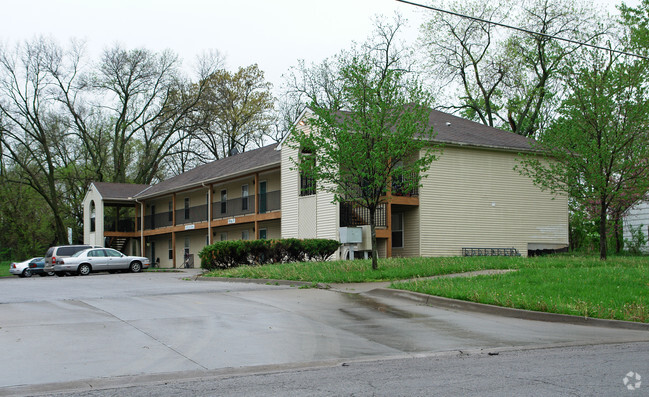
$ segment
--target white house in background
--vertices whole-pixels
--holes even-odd
[[[361,208],[332,202],[332,195],[319,189],[302,189],[310,184],[295,170],[291,159],[298,159],[298,150],[290,148],[286,141],[291,139],[290,135],[283,142],[215,161],[151,186],[97,183],[92,183],[84,203],[84,242],[116,247],[130,253],[137,251],[166,267],[178,267],[188,258],[193,259],[205,244],[221,240],[267,238],[328,238],[337,240],[348,235],[358,235],[360,242],[344,246],[336,256],[346,256],[350,247],[361,255],[369,249],[367,215]],[[406,256],[460,256],[468,248],[491,249],[513,249],[523,255],[538,249],[562,249],[568,246],[568,202],[565,196],[554,196],[537,188],[532,181],[514,170],[519,153],[533,151],[527,138],[433,110],[429,120],[436,134],[435,142],[444,144],[443,154],[432,164],[418,191],[403,196],[397,185],[387,190],[390,200],[379,210],[377,235],[381,257]],[[309,129],[307,109],[296,122],[296,128]]]
[[[631,229],[639,229],[644,235],[646,239],[649,237],[649,202],[645,201],[640,201],[626,211],[623,217],[623,239],[631,241],[632,237]],[[649,252],[649,243],[645,243],[641,250],[644,252]]]

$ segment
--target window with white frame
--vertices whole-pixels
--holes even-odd
[[[243,230],[241,235],[241,239],[244,240],[248,240],[249,238],[249,230],[245,229],[247,230]]]
[[[173,259],[173,248],[172,239],[168,239],[168,259],[171,260]]]
[[[220,235],[220,241],[227,241],[228,238],[227,233],[228,232],[221,232]]]

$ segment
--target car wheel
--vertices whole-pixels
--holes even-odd
[[[78,267],[77,272],[78,274],[82,276],[84,276],[90,274],[91,270],[91,269],[90,265],[86,264],[82,264]]]
[[[55,272],[53,271],[44,273],[45,275],[50,276],[54,276],[55,274]]]
[[[27,269],[24,269],[21,275],[23,277],[24,277],[28,278],[32,276],[32,273],[30,269],[29,268],[25,268]]]
[[[142,270],[142,266],[140,262],[136,261],[135,261],[131,263],[130,268],[129,268],[131,272],[136,273],[141,271]]]
[[[55,272],[55,275],[59,277],[64,277],[66,274],[66,272],[62,272],[59,271]]]

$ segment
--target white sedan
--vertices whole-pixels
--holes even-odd
[[[10,268],[10,273],[16,275],[20,277],[31,277],[33,273],[29,265],[33,262],[39,261],[43,259],[42,257],[35,257],[22,262],[15,262],[11,263]]]
[[[150,261],[147,257],[131,256],[125,255],[115,249],[107,248],[92,248],[80,251],[69,257],[62,258],[57,260],[54,266],[54,271],[57,275],[72,274],[87,275],[92,272],[108,271],[129,270],[134,273],[140,272],[142,269],[146,269],[150,266]]]

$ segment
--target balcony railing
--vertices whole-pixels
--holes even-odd
[[[213,206],[213,219],[223,218],[249,214],[254,213],[254,196],[250,196],[243,198],[238,198],[215,202]]]
[[[208,208],[207,204],[191,207],[184,209],[176,210],[176,225],[191,223],[202,222],[207,221],[208,217]]]
[[[158,228],[171,226],[174,223],[170,219],[170,212],[163,212],[152,215],[146,215],[144,218],[145,225],[145,229],[148,230]]]
[[[267,212],[280,210],[281,206],[281,191],[277,190],[279,191],[275,191],[264,193],[259,193],[259,213],[262,214]]]
[[[212,211],[213,215],[213,219],[226,218],[242,215],[253,214],[255,209],[254,196],[250,196],[245,198],[237,198],[224,201],[225,202],[220,201],[214,202]],[[262,214],[267,212],[279,210],[281,206],[280,200],[281,196],[281,192],[280,190],[259,194],[259,213]]]
[[[352,203],[340,203],[340,227],[349,227],[365,225],[370,225],[370,214],[368,209]],[[386,204],[382,204],[376,209],[375,216],[375,226],[380,227],[387,227],[386,216]]]
[[[249,197],[232,199],[222,202],[218,201],[213,203],[212,212],[212,219],[232,217],[242,215],[254,214],[255,210],[254,195]],[[183,209],[175,210],[176,221],[176,225],[180,225],[189,223],[204,222],[208,220],[208,205],[200,205]],[[281,192],[280,190],[259,194],[259,213],[261,214],[272,211],[278,211],[281,207]],[[172,226],[171,212],[164,212],[151,215],[144,216],[144,230],[150,230],[165,227]],[[120,231],[135,231],[135,218],[120,219],[120,227],[129,230],[117,230]],[[115,228],[113,221],[105,220],[105,230],[113,231]],[[138,231],[140,226],[140,218],[137,219]]]
[[[393,179],[392,182],[392,195],[397,196],[419,196],[419,190],[417,186],[411,191],[407,193],[405,191],[405,184],[415,179],[417,175],[416,173],[412,173],[412,174]]]
[[[125,217],[117,218],[113,216],[104,216],[104,231],[130,232],[135,232],[135,217]]]

